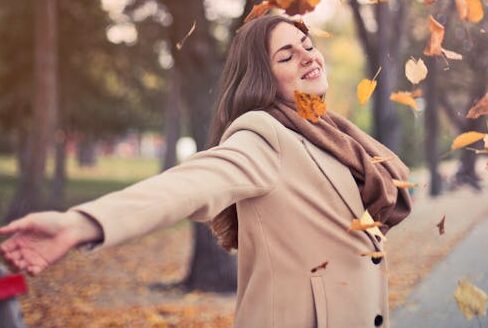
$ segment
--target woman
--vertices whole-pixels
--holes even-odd
[[[74,207],[65,212],[44,212],[31,214],[0,229],[1,234],[14,234],[1,247],[3,256],[17,268],[36,274],[63,256],[71,248],[89,245],[91,250],[115,245],[187,217],[193,220],[209,222],[223,248],[238,248],[238,287],[234,327],[332,327],[336,328],[388,326],[388,296],[385,258],[373,258],[359,254],[383,250],[384,241],[368,231],[347,231],[353,219],[361,217],[366,209],[379,221],[384,222],[383,233],[406,217],[411,209],[408,193],[395,187],[392,179],[407,180],[408,170],[394,154],[346,120],[330,112],[314,124],[297,115],[293,99],[295,89],[324,96],[328,85],[323,58],[308,36],[305,25],[280,16],[265,16],[246,23],[238,32],[232,43],[222,78],[221,92],[212,130],[211,148],[197,153],[183,163],[164,172],[120,191]],[[393,157],[389,161],[373,164],[370,156]]]

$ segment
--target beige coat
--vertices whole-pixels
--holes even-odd
[[[115,245],[159,227],[168,226],[184,218],[200,221],[208,220],[233,203],[237,203],[239,224],[238,277],[237,302],[234,327],[318,328],[338,328],[389,327],[386,258],[375,264],[369,256],[359,256],[362,252],[383,251],[383,241],[379,241],[366,231],[347,231],[353,218],[359,218],[364,211],[357,186],[348,168],[298,134],[284,127],[267,112],[253,110],[235,120],[223,135],[219,146],[195,154],[183,163],[164,172],[127,188],[73,208],[93,216],[103,227],[105,239],[101,247]],[[327,260],[326,268],[311,270]]]

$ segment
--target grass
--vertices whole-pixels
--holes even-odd
[[[68,179],[65,191],[66,195],[65,209],[79,203],[93,199],[109,192],[118,190],[145,178],[149,177],[158,173],[160,165],[158,161],[154,159],[129,159],[113,157],[99,157],[96,166],[88,168],[80,168],[73,157],[69,157],[67,163],[67,171]],[[4,216],[7,210],[10,201],[15,191],[17,178],[16,162],[14,157],[10,156],[0,156],[0,218]],[[50,177],[53,166],[51,159],[47,165],[47,173]]]

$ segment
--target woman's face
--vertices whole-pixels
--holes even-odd
[[[302,92],[319,95],[324,95],[328,87],[328,83],[324,65],[324,59],[322,55],[313,45],[311,39],[300,30],[294,26],[285,22],[281,22],[271,31],[269,43],[269,52],[272,71],[276,79],[278,86],[278,93],[286,100],[293,101],[295,90]]]

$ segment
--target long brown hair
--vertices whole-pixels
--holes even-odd
[[[216,108],[211,127],[208,148],[217,146],[223,133],[236,118],[249,111],[265,109],[271,105],[277,96],[277,90],[276,83],[269,60],[269,51],[268,46],[270,34],[274,27],[280,23],[285,22],[295,26],[307,34],[303,24],[282,16],[274,15],[260,17],[245,24],[238,30],[231,44],[221,76]],[[229,251],[233,248],[237,249],[238,241],[238,226],[236,204],[233,204],[218,214],[210,223],[211,230],[216,237],[220,246]]]

